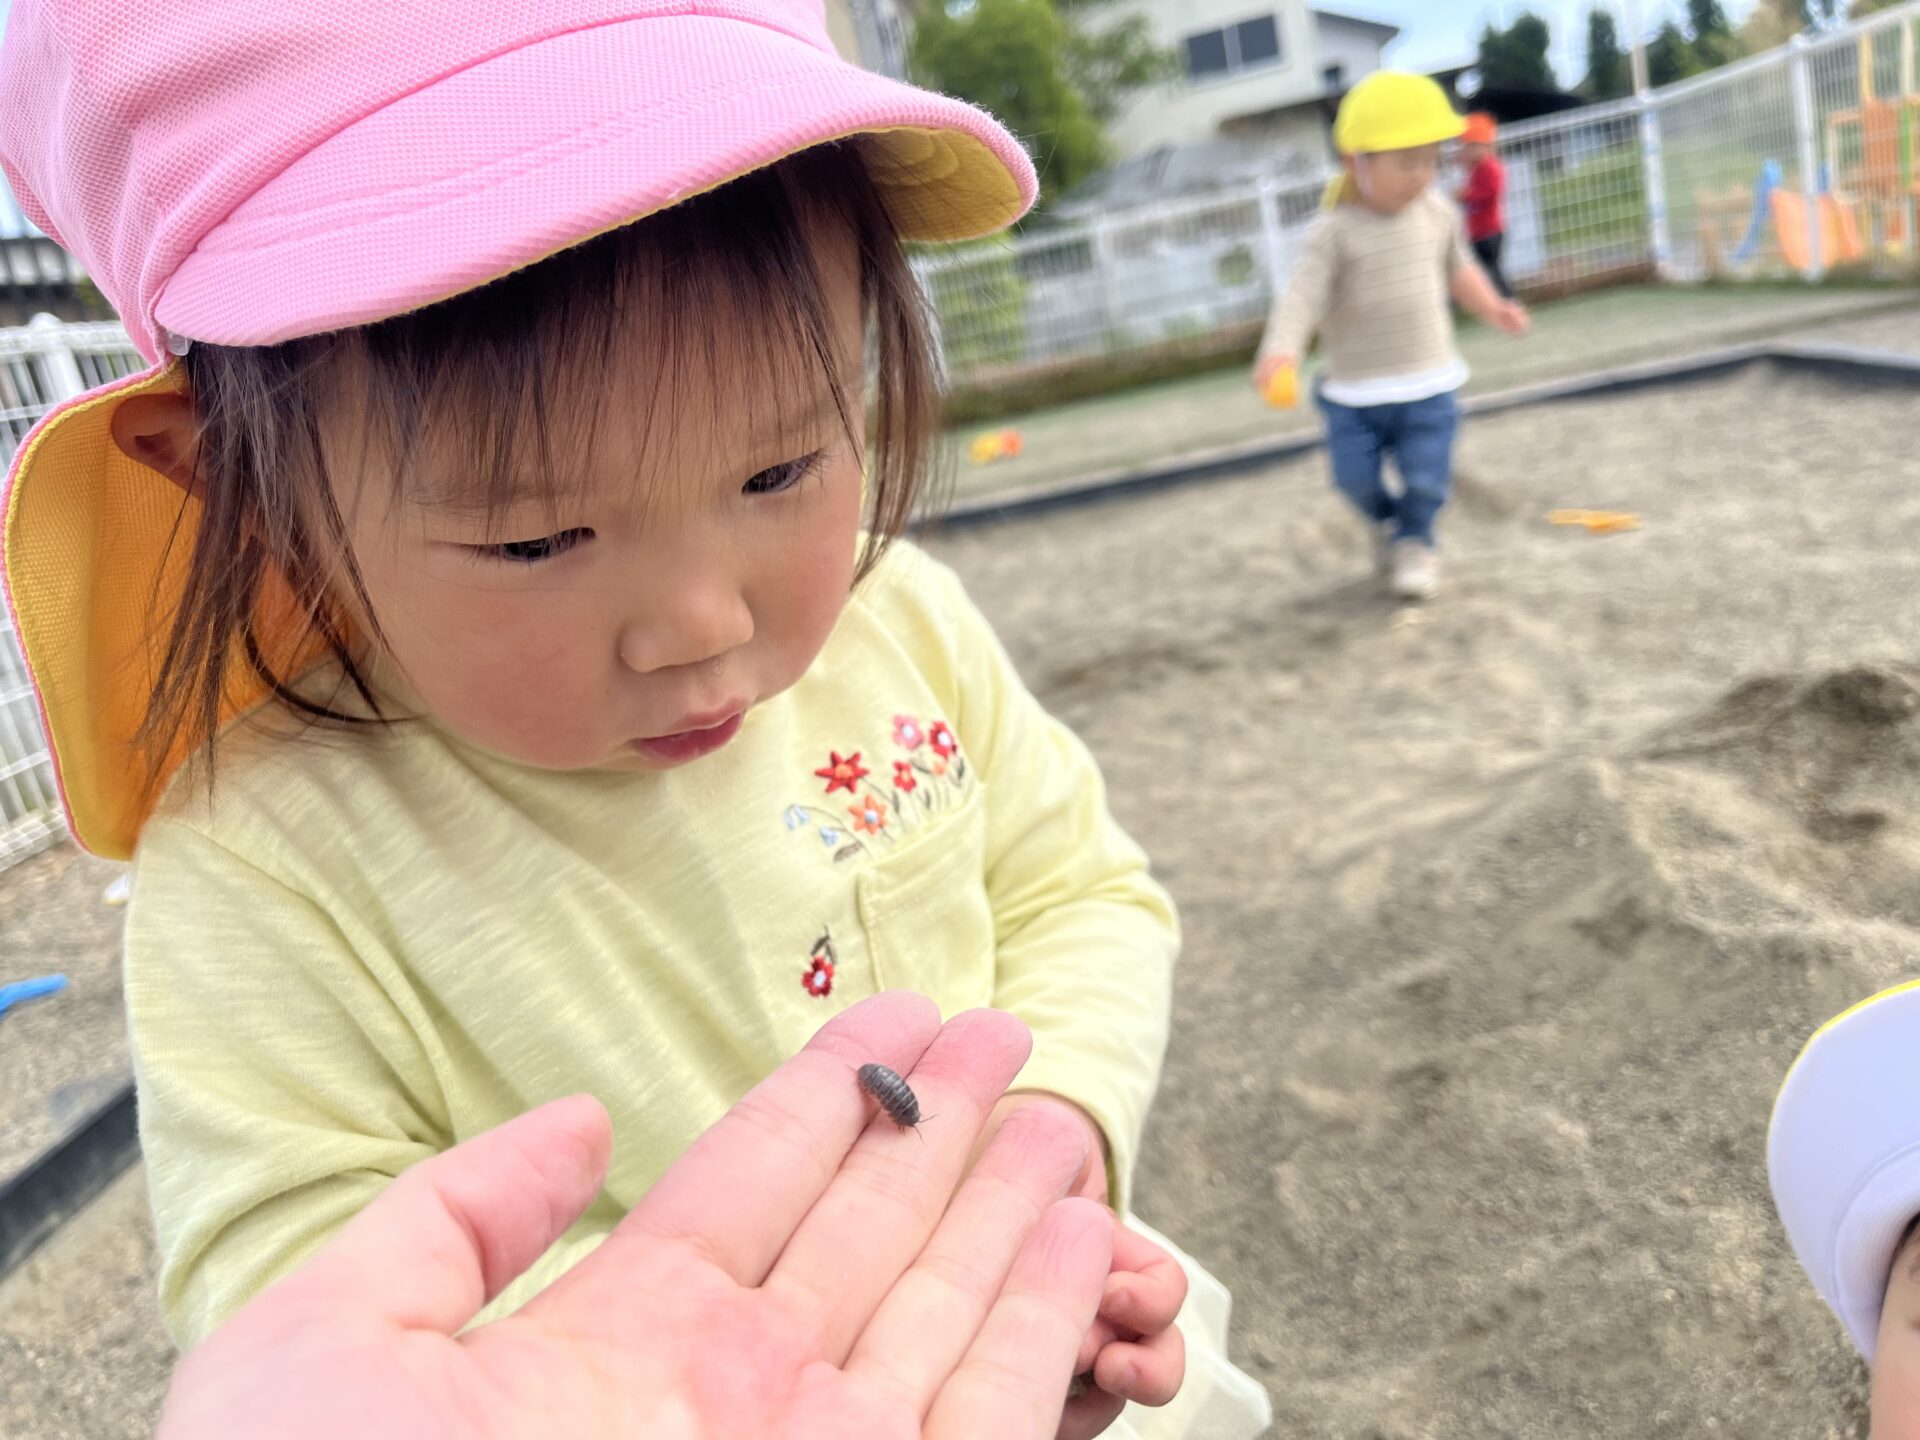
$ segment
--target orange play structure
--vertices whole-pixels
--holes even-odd
[[[1823,267],[1857,262],[1863,254],[1858,225],[1852,208],[1831,194],[1816,196],[1821,253],[1818,261]],[[1806,270],[1811,258],[1809,251],[1810,233],[1807,197],[1798,191],[1774,190],[1771,197],[1772,215],[1782,257],[1794,270]]]
[[[1910,23],[1900,28],[1900,95],[1885,98],[1876,94],[1873,34],[1861,35],[1859,61],[1861,102],[1857,108],[1833,112],[1827,119],[1825,142],[1826,169],[1835,192],[1865,215],[1869,231],[1867,243],[1877,252],[1914,254],[1920,234],[1920,87],[1916,86],[1915,29]]]

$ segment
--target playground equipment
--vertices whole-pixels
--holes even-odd
[[[1920,86],[1916,85],[1915,26],[1911,23],[1900,26],[1900,95],[1882,98],[1875,93],[1874,37],[1870,32],[1859,37],[1859,67],[1861,102],[1857,108],[1831,112],[1824,127],[1826,169],[1838,194],[1865,210],[1872,249],[1890,255],[1915,254],[1920,231],[1920,101]]]
[[[1775,252],[1792,270],[1807,270],[1810,260],[1810,219],[1806,194],[1785,188],[1779,161],[1767,159],[1751,191],[1738,190],[1699,198],[1702,256],[1709,275],[1740,274],[1750,271],[1763,256],[1770,226]],[[1820,263],[1825,266],[1858,262],[1863,252],[1854,207],[1823,184],[1813,199],[1820,235]],[[1722,244],[1727,223],[1744,214],[1747,227],[1738,242],[1729,248]]]

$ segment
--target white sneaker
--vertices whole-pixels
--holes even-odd
[[[1390,590],[1396,598],[1409,601],[1423,601],[1433,598],[1439,589],[1440,575],[1437,552],[1433,546],[1416,540],[1405,540],[1394,543],[1391,550]]]
[[[1380,578],[1387,578],[1393,570],[1394,524],[1390,521],[1369,523],[1368,529],[1374,572]]]

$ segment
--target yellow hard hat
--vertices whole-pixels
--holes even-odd
[[[1443,88],[1427,76],[1394,71],[1378,71],[1362,79],[1342,100],[1332,133],[1336,150],[1346,155],[1405,149],[1442,143],[1459,137],[1465,129],[1465,119],[1455,111]]]

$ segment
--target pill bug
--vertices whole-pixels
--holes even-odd
[[[870,1096],[896,1125],[904,1129],[917,1127],[921,1119],[917,1097],[904,1079],[891,1068],[879,1063],[868,1063],[859,1068],[857,1076],[861,1089]]]

